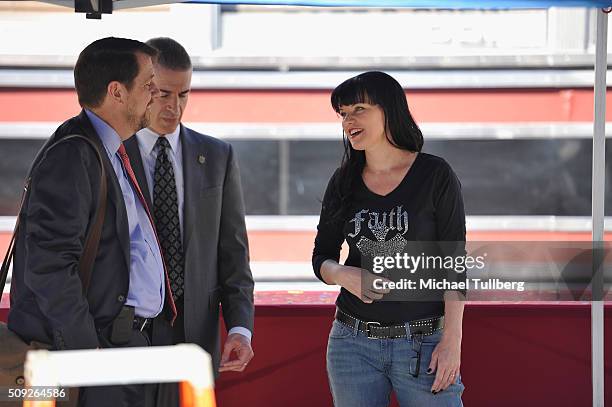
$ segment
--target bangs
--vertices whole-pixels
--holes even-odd
[[[335,88],[331,96],[331,103],[332,107],[336,113],[340,113],[340,106],[346,106],[361,103],[365,103],[375,105],[379,104],[377,101],[377,91],[371,86],[366,86],[369,84],[359,76],[356,76],[345,81]]]

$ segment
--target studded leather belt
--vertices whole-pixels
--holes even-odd
[[[358,330],[364,333],[369,339],[391,339],[406,338],[407,336],[405,325],[385,325],[375,321],[362,321],[346,313],[337,308],[335,319],[353,330],[356,325]],[[422,336],[432,335],[444,327],[444,316],[415,320],[409,322],[410,332],[411,336],[417,335]]]

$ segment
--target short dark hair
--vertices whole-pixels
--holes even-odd
[[[190,56],[182,45],[173,39],[166,37],[157,37],[147,41],[146,44],[156,49],[158,52],[156,63],[165,68],[176,71],[185,71],[191,69],[192,67]]]
[[[108,84],[113,81],[117,81],[125,85],[130,90],[139,71],[139,66],[136,53],[140,52],[153,58],[157,55],[156,50],[143,42],[122,38],[108,37],[92,42],[80,54],[75,66],[74,73],[75,84],[80,106],[85,107],[98,107],[103,102]]]

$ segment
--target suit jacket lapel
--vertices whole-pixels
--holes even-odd
[[[152,196],[149,190],[144,167],[136,136],[134,135],[126,141],[124,143],[127,152],[138,183],[144,196],[152,217],[153,215]]]
[[[188,253],[190,238],[192,234],[196,218],[194,213],[197,209],[197,204],[202,185],[206,162],[200,164],[199,157],[204,155],[204,150],[190,130],[186,128],[181,124],[181,130],[180,134],[182,147],[184,183],[184,236],[183,241],[184,253]]]
[[[125,208],[125,204],[123,200],[123,195],[116,176],[115,172],[102,143],[85,112],[83,110],[77,117],[78,123],[82,130],[84,135],[93,141],[97,145],[100,150],[105,167],[109,192],[107,196],[109,200],[115,208],[115,218],[117,234],[123,251],[128,271],[130,267],[130,246],[127,213]]]

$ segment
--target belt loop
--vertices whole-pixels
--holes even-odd
[[[355,324],[354,324],[352,337],[354,338],[357,337],[357,336],[359,332],[359,328],[361,321],[355,318]]]
[[[409,340],[411,339],[411,335],[410,322],[406,322],[405,325],[406,334],[406,338]]]
[[[361,321],[356,318],[352,316],[351,317],[355,322],[355,326],[353,326],[353,338],[356,338],[359,333],[359,324],[361,324]]]

